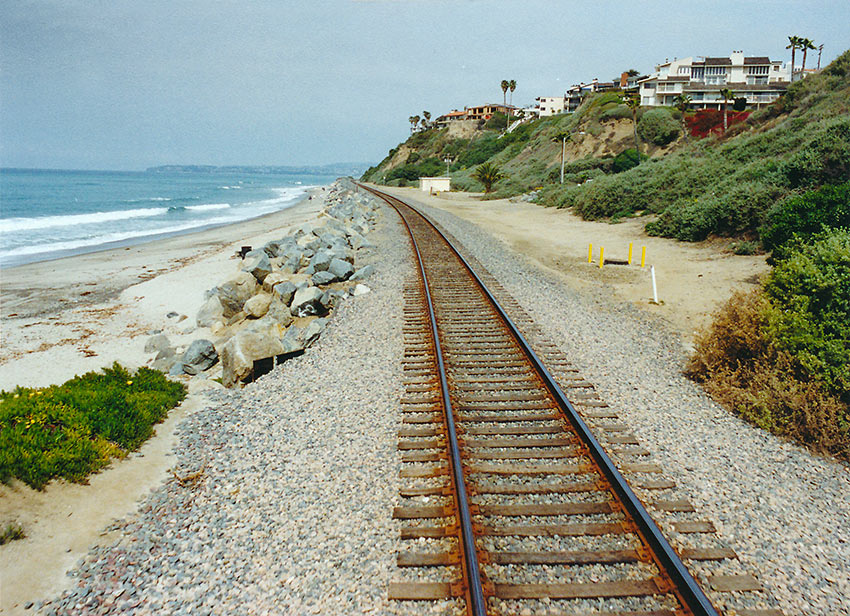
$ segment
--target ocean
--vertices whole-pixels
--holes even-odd
[[[309,188],[330,184],[337,176],[307,174],[273,174],[246,172],[132,172],[0,169],[0,267],[8,267],[109,248],[141,243],[168,236],[188,233],[205,228],[238,222],[291,207],[302,199]]]

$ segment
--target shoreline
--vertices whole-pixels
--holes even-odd
[[[118,361],[135,370],[150,358],[142,351],[147,333],[158,329],[177,340],[194,334],[195,316],[203,301],[203,292],[235,273],[232,259],[242,245],[260,245],[317,216],[322,206],[323,187],[310,190],[303,200],[285,209],[241,222],[139,244],[22,265],[2,270],[2,285],[0,289],[0,320],[2,324],[3,346],[0,350],[0,389],[9,390],[17,385],[38,387],[63,382],[77,374],[99,369]]]

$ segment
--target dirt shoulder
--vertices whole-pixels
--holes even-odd
[[[596,286],[610,289],[613,297],[630,302],[664,319],[680,337],[686,348],[691,348],[696,332],[711,322],[711,315],[735,290],[752,288],[769,268],[764,255],[744,256],[732,254],[728,241],[720,240],[695,244],[649,236],[644,232],[645,219],[629,219],[616,224],[585,221],[568,211],[508,200],[481,200],[479,195],[453,192],[431,195],[414,188],[396,188],[387,190],[401,197],[408,196],[428,205],[445,210],[478,225],[513,250],[523,254],[541,266],[556,273],[570,286],[578,290]],[[599,248],[604,247],[605,259],[627,260],[629,243],[633,244],[633,265],[605,265],[601,270],[598,266]],[[650,266],[654,265],[659,303],[653,305]],[[640,267],[642,246],[646,248],[646,266]],[[588,244],[593,244],[593,263],[588,263]]]

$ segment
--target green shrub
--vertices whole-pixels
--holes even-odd
[[[670,111],[662,107],[650,109],[643,114],[638,124],[638,133],[642,140],[652,143],[659,146],[664,146],[675,140],[680,135],[680,123],[674,119]]]
[[[761,241],[766,248],[775,250],[785,244],[796,234],[802,239],[831,228],[850,227],[850,181],[839,185],[826,185],[817,190],[807,192],[801,195],[793,195],[781,201],[768,211],[765,224],[760,230]]]
[[[0,392],[0,482],[18,478],[38,490],[52,478],[61,477],[71,481],[84,481],[89,474],[107,465],[111,457],[124,455],[128,451],[135,449],[152,434],[154,424],[163,420],[169,410],[185,397],[185,389],[181,384],[168,381],[162,373],[142,367],[133,375],[117,364],[101,373],[91,372],[68,381],[64,384],[43,389],[18,388],[13,392]]]
[[[807,239],[795,241],[787,257],[775,265],[765,285],[765,291],[773,307],[769,314],[769,328],[779,347],[790,352],[797,358],[810,376],[825,383],[828,390],[850,400],[850,304],[850,229],[833,229]]]
[[[611,171],[614,173],[621,173],[639,165],[640,162],[649,158],[645,154],[638,155],[638,152],[633,147],[622,152],[615,157],[611,165]]]
[[[600,122],[603,122],[613,120],[624,119],[631,120],[632,118],[631,110],[625,104],[620,104],[603,111],[600,115]]]

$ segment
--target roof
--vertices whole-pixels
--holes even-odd
[[[466,115],[466,111],[454,111],[444,114],[444,117],[459,116]]]
[[[771,64],[769,57],[744,57],[744,65],[758,65]]]
[[[706,57],[703,63],[707,66],[712,65],[730,65],[733,63],[729,57]]]

